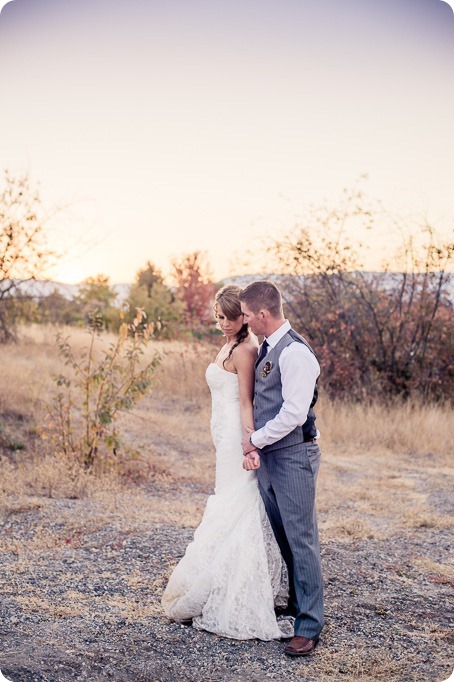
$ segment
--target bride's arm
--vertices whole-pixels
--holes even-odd
[[[240,414],[242,425],[243,436],[249,437],[249,433],[254,430],[253,404],[254,378],[255,373],[254,369],[255,355],[250,349],[240,344],[235,350],[232,359],[238,376],[239,390]],[[253,466],[246,466],[243,468],[257,468],[260,464],[260,460],[256,449],[254,448],[246,457]]]
[[[247,433],[248,428],[254,430],[253,406],[254,378],[254,357],[248,348],[240,344],[235,350],[232,359],[238,376],[240,409],[241,419],[243,430],[243,436]]]

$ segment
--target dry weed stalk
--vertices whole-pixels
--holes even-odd
[[[57,394],[50,409],[50,428],[56,447],[67,457],[82,461],[86,468],[90,468],[100,459],[107,461],[109,452],[116,456],[120,444],[119,415],[130,410],[146,393],[152,382],[153,376],[161,360],[161,355],[156,351],[150,360],[143,364],[144,346],[149,338],[149,327],[143,324],[144,312],[139,309],[136,317],[130,325],[123,324],[116,341],[100,354],[96,351],[95,342],[102,328],[102,321],[96,313],[92,317],[90,327],[90,340],[88,348],[79,358],[74,352],[67,338],[58,333],[57,341],[61,356],[71,371],[71,378],[61,372],[55,379],[57,385],[63,389]]]

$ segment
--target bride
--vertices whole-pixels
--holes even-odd
[[[206,377],[212,396],[211,432],[216,450],[216,478],[214,494],[209,497],[203,517],[185,554],[172,573],[162,598],[162,603],[167,617],[179,621],[192,619],[193,627],[236,639],[277,639],[290,635],[280,628],[275,616],[274,603],[280,591],[282,560],[260,496],[255,471],[244,471],[241,440],[247,426],[253,428],[253,408],[254,364],[257,358],[258,342],[244,322],[238,297],[240,287],[228,284],[217,293],[214,308],[218,324],[226,340],[215,360],[207,368]],[[254,468],[259,466],[258,452]]]

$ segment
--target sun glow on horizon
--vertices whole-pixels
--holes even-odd
[[[58,266],[58,264],[51,268],[49,274],[52,280],[60,283],[69,284],[79,284],[89,277],[94,275],[94,273],[88,274],[84,269],[83,264],[75,264]]]

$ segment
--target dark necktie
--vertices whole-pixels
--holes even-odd
[[[266,357],[267,353],[267,349],[269,345],[266,339],[265,339],[262,344],[258,358],[256,362],[257,365]]]

